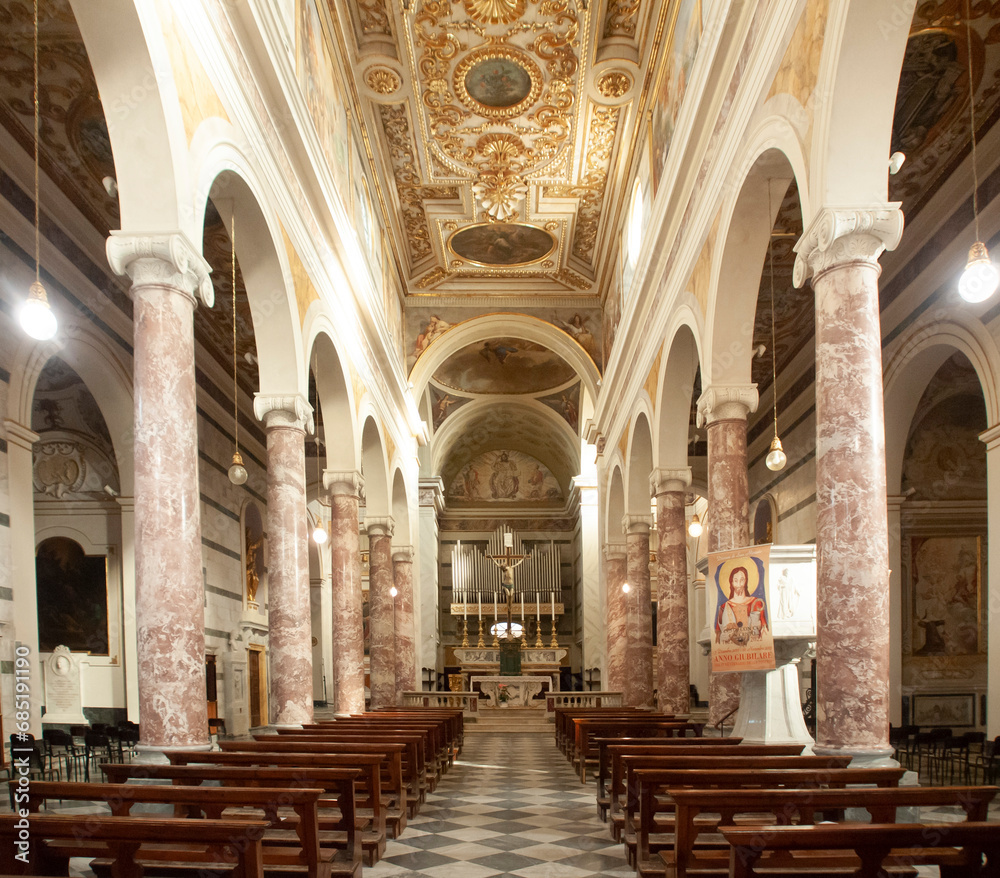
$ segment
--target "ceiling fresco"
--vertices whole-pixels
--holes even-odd
[[[446,491],[447,501],[462,504],[480,504],[484,502],[516,503],[521,504],[552,503],[562,504],[564,497],[561,487],[548,468],[532,456],[519,451],[502,449],[480,455],[461,469]]]
[[[534,394],[563,385],[576,376],[575,370],[559,356],[543,345],[509,337],[497,337],[468,345],[455,352],[434,374],[434,379],[438,384],[460,391],[477,394]]]

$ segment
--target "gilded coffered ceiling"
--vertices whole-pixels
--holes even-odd
[[[612,2],[607,10],[583,0],[414,0],[399,5],[365,0],[348,6],[331,3],[332,14],[350,15],[356,83],[376,162],[385,171],[383,196],[399,262],[409,295],[463,294],[601,295],[602,272],[616,252],[615,229],[629,163],[643,59],[656,19],[669,4],[655,4],[642,11],[637,2]]]

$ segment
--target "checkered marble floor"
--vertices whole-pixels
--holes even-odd
[[[395,876],[429,876],[433,878],[486,878],[509,875],[521,878],[586,878],[590,876],[633,878],[635,871],[626,864],[623,845],[616,844],[596,814],[595,783],[581,784],[568,762],[555,747],[553,737],[521,734],[466,734],[463,752],[397,840],[389,840],[382,860],[374,868],[363,867],[364,878],[391,878]]]

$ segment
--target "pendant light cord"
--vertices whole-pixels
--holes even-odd
[[[39,200],[39,150],[40,128],[39,79],[39,50],[38,46],[39,22],[39,0],[34,1],[33,59],[33,75],[34,147],[34,190],[35,252],[36,283],[40,283],[40,238],[39,223],[40,219]]]
[[[777,401],[778,397],[776,381],[776,340],[774,303],[775,299],[774,288],[773,243],[773,220],[771,212],[771,181],[769,178],[767,183],[768,193],[768,216],[769,230],[768,253],[770,284],[770,309],[772,344],[772,385],[774,416],[774,436],[778,437],[777,422]]]
[[[973,79],[972,47],[971,10],[970,0],[965,1],[967,40],[967,54],[970,96],[970,122],[972,169],[974,182],[973,199],[975,238],[977,242],[981,241],[979,228],[978,205],[978,192],[977,151],[974,101],[975,97]]]
[[[238,426],[238,395],[237,372],[237,333],[236,310],[236,250],[235,239],[236,235],[235,224],[235,211],[231,215],[231,226],[230,230],[231,246],[232,299],[233,319],[233,370],[234,392],[234,427],[235,449],[238,454],[239,449]]]

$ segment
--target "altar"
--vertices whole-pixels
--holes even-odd
[[[552,677],[533,675],[531,676],[472,676],[470,680],[470,689],[479,683],[481,695],[490,699],[483,707],[534,708],[544,710],[546,705],[544,700],[535,700],[535,697],[544,691],[546,681],[550,692],[552,689]]]
[[[550,681],[550,691],[558,691],[561,664],[564,658],[568,653],[568,649],[557,647],[534,648],[529,647],[521,649],[521,674],[517,677],[496,677],[500,679],[513,679],[538,677]],[[463,675],[470,675],[472,680],[481,679],[491,679],[500,671],[500,649],[491,647],[477,648],[460,648],[453,650],[460,665]],[[477,674],[486,675],[482,677],[472,676]]]

